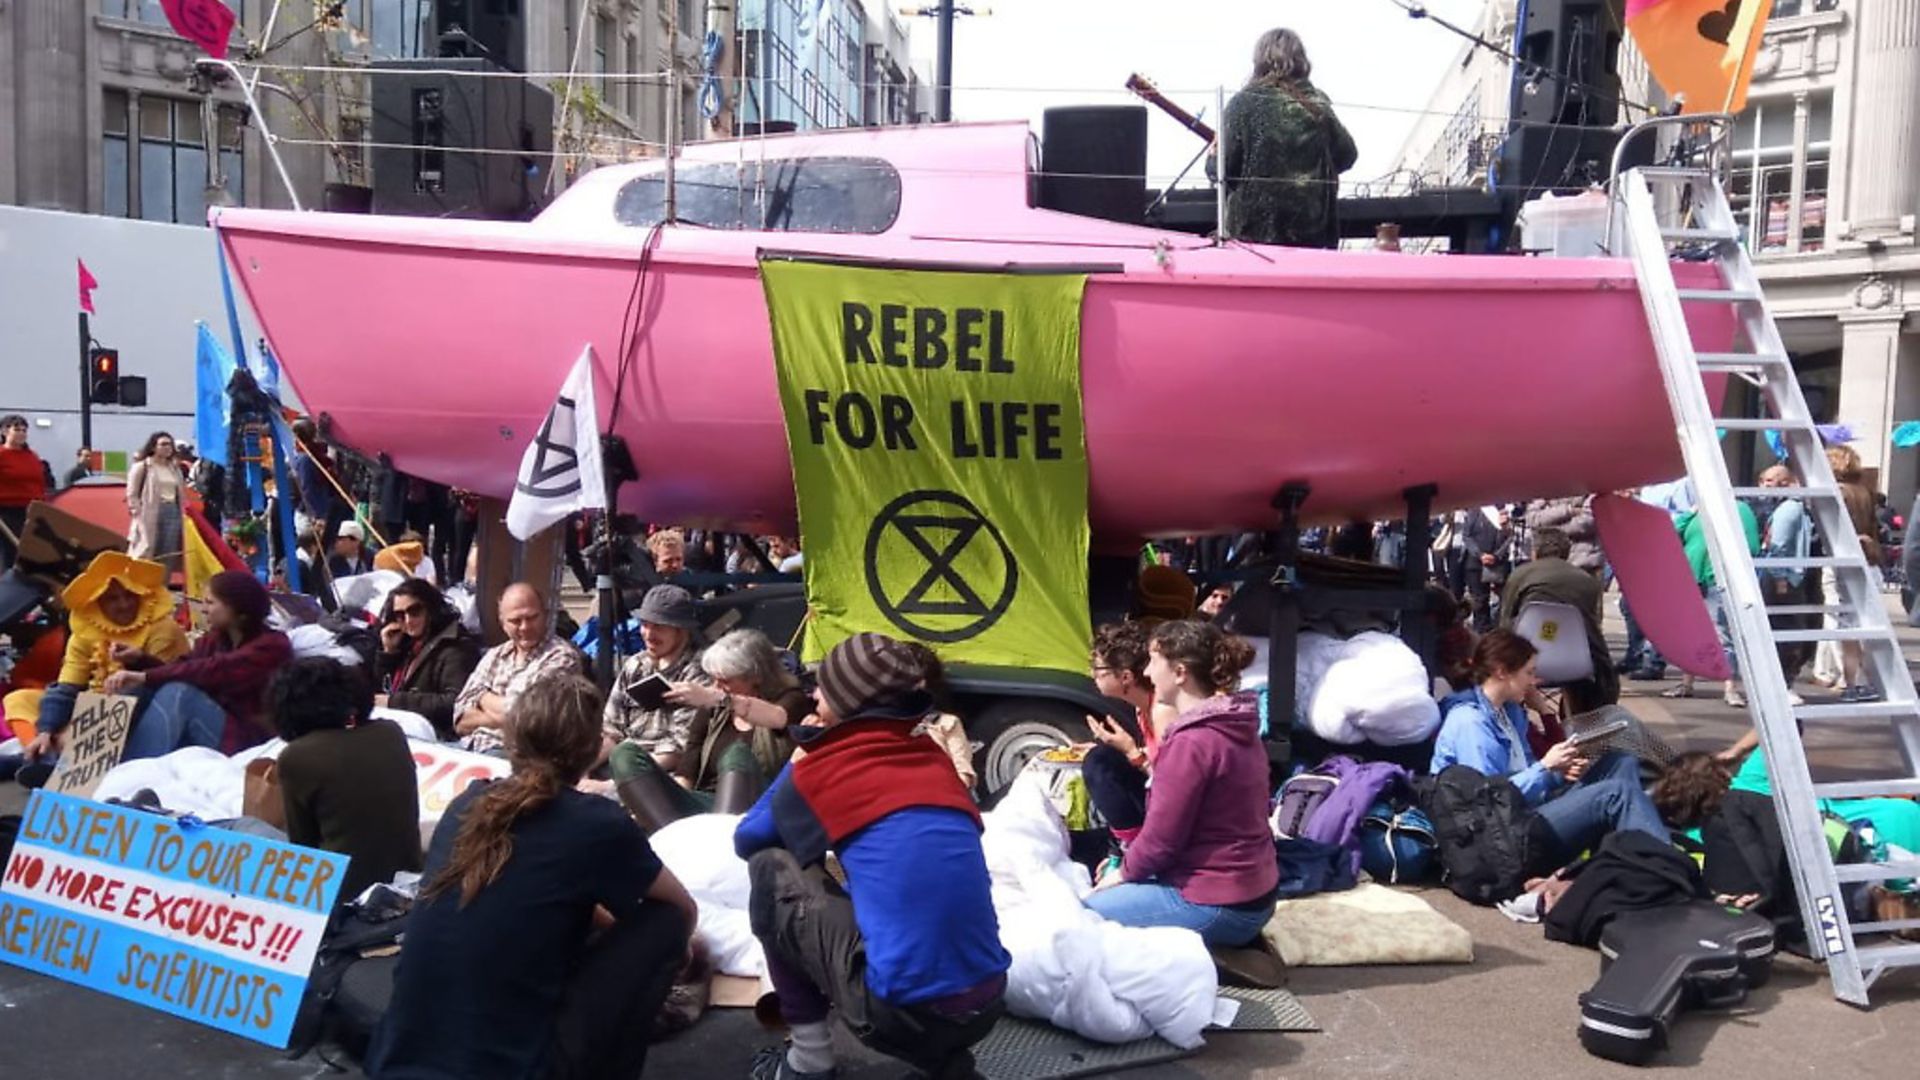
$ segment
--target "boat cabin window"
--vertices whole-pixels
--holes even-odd
[[[879,235],[889,229],[897,218],[901,194],[900,175],[890,163],[878,158],[823,157],[779,160],[681,164],[676,170],[676,213],[681,222],[714,229]],[[619,191],[614,206],[616,221],[625,226],[650,227],[665,217],[665,176],[661,171],[630,179]]]

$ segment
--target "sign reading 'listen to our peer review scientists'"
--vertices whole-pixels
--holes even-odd
[[[0,883],[0,960],[278,1047],[285,1047],[320,939],[347,866],[346,857],[204,826],[183,828],[171,818],[42,791],[34,792]]]
[[[1085,275],[917,271],[773,260],[762,264],[806,556],[804,571],[811,616],[806,653],[813,659],[854,632],[879,631],[928,643],[949,660],[1084,670],[1089,642],[1087,595],[1087,467],[1080,390],[1079,321]]]

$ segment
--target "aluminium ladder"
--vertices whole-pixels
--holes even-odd
[[[1632,260],[1719,584],[1724,588],[1728,624],[1774,791],[1774,798],[1811,949],[1826,960],[1836,997],[1865,1007],[1872,984],[1889,968],[1920,965],[1920,944],[1862,937],[1918,926],[1920,920],[1854,923],[1842,897],[1842,885],[1920,877],[1920,861],[1835,865],[1823,827],[1822,799],[1920,795],[1920,703],[1874,575],[1865,557],[1725,194],[1709,170],[1671,167],[1635,169],[1614,178],[1618,232],[1611,250]],[[1864,648],[1863,667],[1883,693],[1882,702],[1792,705],[1775,644],[1827,641],[1857,642]],[[1899,752],[1889,780],[1814,783],[1802,739],[1802,725],[1809,734],[1824,728],[1891,733]],[[1810,558],[1754,558],[1747,549],[1737,499],[1780,496],[1802,499],[1830,553]],[[1798,487],[1763,489],[1733,483],[1720,447],[1721,432],[1778,431]],[[1756,570],[1833,571],[1838,593],[1817,605],[1765,605]],[[1735,353],[1697,353],[1684,313],[1687,305],[1731,307],[1736,329]],[[1702,376],[1718,372],[1745,379],[1758,389],[1770,415],[1762,418],[1722,417],[1708,395]],[[1718,267],[1720,285],[1704,289],[1678,286],[1672,260],[1678,256]],[[1825,629],[1774,631],[1769,616],[1833,615]]]

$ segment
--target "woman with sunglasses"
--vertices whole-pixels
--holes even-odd
[[[375,700],[378,705],[417,713],[428,719],[442,739],[454,739],[455,700],[479,662],[479,642],[463,628],[458,613],[436,587],[422,579],[412,577],[395,587],[389,595],[381,619],[381,651],[376,660],[376,678],[385,692]]]

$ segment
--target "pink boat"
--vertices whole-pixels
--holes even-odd
[[[717,227],[662,227],[644,274],[644,310],[615,427],[629,442],[641,479],[622,488],[621,508],[650,520],[758,531],[790,531],[796,514],[757,255],[763,250],[952,267],[1079,267],[1093,270],[1084,298],[1082,357],[1092,526],[1101,541],[1274,526],[1273,494],[1291,480],[1311,483],[1310,518],[1398,516],[1406,487],[1437,484],[1439,507],[1622,488],[1675,477],[1684,470],[1633,272],[1626,260],[1404,255],[1213,244],[1201,238],[1041,209],[1033,206],[1035,143],[1023,122],[833,132],[688,146],[677,163],[678,215]],[[237,277],[304,405],[329,419],[337,439],[415,475],[489,495],[509,496],[518,460],[570,365],[590,342],[600,358],[603,411],[645,242],[662,213],[662,162],[596,169],[528,224],[227,209],[216,222]],[[1701,349],[1726,347],[1731,316],[1702,307],[1693,325]],[[1718,285],[1711,267],[1683,266],[1682,285]]]

